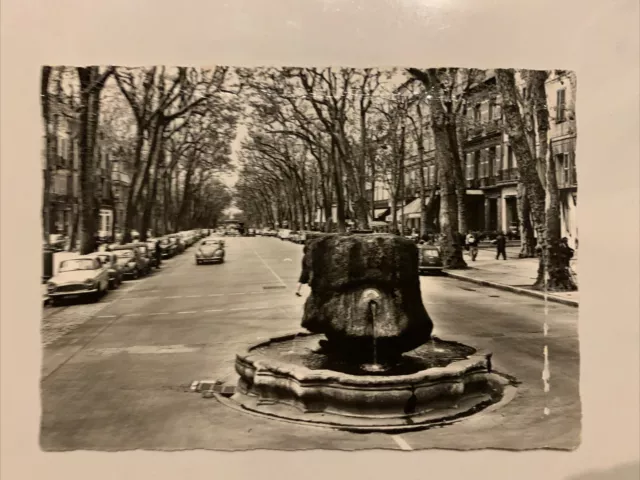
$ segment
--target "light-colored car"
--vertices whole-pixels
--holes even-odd
[[[288,229],[282,229],[278,231],[278,235],[277,236],[282,240],[288,240],[290,235],[291,235],[292,231]]]
[[[94,257],[86,256],[80,256],[75,258],[65,260],[60,263],[58,273],[49,280],[47,284],[48,296],[53,305],[62,298],[72,298],[85,296],[89,296],[96,301],[109,290],[109,269],[104,266],[100,260]]]
[[[122,284],[124,275],[122,266],[117,262],[117,255],[113,252],[105,251],[101,251],[85,255],[88,257],[96,258],[101,261],[103,266],[108,269],[109,277],[109,287],[112,289],[116,289]]]
[[[195,254],[195,260],[197,265],[205,263],[223,263],[225,255],[224,242],[216,239],[205,239],[198,246],[198,248]]]

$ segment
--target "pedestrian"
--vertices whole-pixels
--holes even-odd
[[[500,231],[496,239],[496,260],[498,260],[500,256],[501,254],[504,260],[506,260],[506,239],[503,233],[503,232]]]
[[[476,236],[470,231],[469,231],[465,239],[465,244],[466,248],[470,253],[472,261],[476,261],[478,253],[478,240]]]
[[[160,242],[159,240],[156,240],[155,245],[156,266],[156,268],[160,268],[162,257],[162,251],[161,247]]]
[[[568,244],[568,239],[565,237],[563,237],[560,242],[560,251],[562,256],[563,262],[568,269],[571,261],[574,255],[574,251]]]
[[[307,254],[308,248],[306,244],[303,249],[303,255],[301,269],[301,274],[299,278],[297,288],[295,294],[296,296],[300,297],[302,296],[300,292],[302,285],[310,283],[311,279],[311,271],[308,264],[307,259]]]

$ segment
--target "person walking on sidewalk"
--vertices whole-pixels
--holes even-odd
[[[308,248],[306,244],[303,249],[303,255],[301,269],[301,274],[299,278],[297,288],[295,292],[296,296],[300,297],[302,296],[300,292],[303,284],[310,284],[311,278],[311,272],[309,266],[307,262],[307,252]]]
[[[503,260],[506,260],[506,238],[502,232],[499,232],[499,233],[496,239],[496,259],[497,261],[502,254]]]
[[[156,240],[155,245],[156,266],[156,268],[160,268],[161,263],[162,259],[162,251],[161,247],[160,242],[159,240]]]
[[[466,235],[465,241],[467,249],[470,253],[472,261],[476,261],[478,253],[478,240],[476,236],[471,232]]]

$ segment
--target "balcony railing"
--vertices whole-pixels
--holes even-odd
[[[500,171],[498,176],[496,177],[496,181],[498,184],[502,183],[506,183],[517,182],[519,179],[519,172],[517,168],[511,168]]]
[[[504,170],[498,172],[490,176],[481,178],[466,179],[466,186],[471,189],[484,188],[493,187],[491,186],[516,182],[519,180],[519,171],[515,168]]]

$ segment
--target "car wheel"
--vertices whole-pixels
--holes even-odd
[[[49,298],[49,304],[51,307],[55,307],[60,305],[60,300],[55,298]]]
[[[134,268],[134,269],[132,273],[132,277],[134,280],[139,278],[139,273],[137,268]]]

